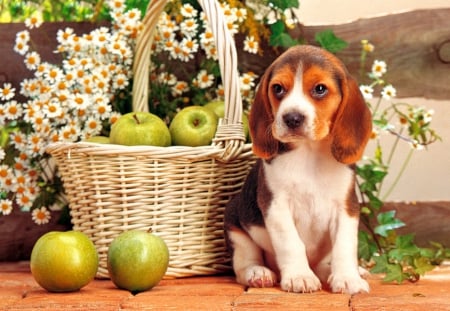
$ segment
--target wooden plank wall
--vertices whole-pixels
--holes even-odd
[[[421,97],[444,100],[450,99],[450,8],[444,9],[420,10],[359,20],[346,24],[323,26],[311,26],[303,27],[293,30],[292,35],[305,38],[307,42],[314,43],[314,35],[320,30],[331,29],[340,37],[349,42],[349,47],[343,51],[337,54],[344,62],[355,77],[359,78],[359,71],[360,43],[361,39],[367,39],[375,45],[376,49],[373,55],[378,59],[386,60],[388,67],[388,79],[398,90],[398,97]],[[23,58],[12,50],[16,32],[24,29],[23,24],[0,24],[0,82],[9,81],[18,86],[21,79],[31,74],[23,64]],[[57,30],[63,26],[59,23],[45,23],[39,28],[31,31],[34,45],[46,61],[56,60],[57,56],[52,53],[56,45],[55,35]],[[274,51],[267,45],[264,49],[264,54],[258,57],[247,53],[239,53],[240,64],[243,69],[250,69],[261,75],[280,51]],[[77,23],[76,27],[78,35],[86,32],[97,26],[89,23]],[[236,41],[238,50],[242,50],[242,37]],[[75,27],[75,23],[67,23],[68,26]]]
[[[314,44],[314,36],[319,30],[332,29],[336,35],[349,43],[348,48],[336,54],[347,66],[352,74],[361,82],[360,71],[360,63],[361,39],[367,39],[376,46],[372,56],[378,59],[386,61],[388,65],[388,74],[386,78],[399,90],[397,97],[423,97],[431,99],[450,100],[450,8],[445,9],[420,10],[372,18],[362,19],[347,24],[320,26],[304,26],[292,31],[293,36],[305,38],[307,42]],[[255,57],[243,53],[239,55],[242,63],[257,73],[261,73],[275,57],[276,53],[266,46],[263,57]]]
[[[450,9],[436,9],[432,10],[421,10],[386,16],[359,20],[349,24],[337,25],[331,27],[337,35],[349,43],[349,48],[337,54],[357,77],[359,68],[360,40],[367,39],[375,45],[374,56],[387,62],[388,66],[388,79],[400,91],[397,97],[423,97],[433,99],[450,100]],[[307,37],[312,36],[316,31],[328,27],[309,27],[304,31]]]

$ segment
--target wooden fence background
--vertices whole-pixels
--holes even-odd
[[[388,72],[387,79],[399,90],[397,97],[422,97],[441,100],[450,99],[450,8],[442,9],[422,10],[358,20],[352,23],[326,26],[312,26],[296,28],[292,35],[305,38],[307,42],[314,44],[314,35],[320,30],[331,29],[340,37],[349,42],[349,47],[341,52],[337,53],[355,77],[359,78],[360,39],[367,39],[376,46],[372,57],[386,61],[388,65]],[[0,84],[8,80],[18,87],[22,77],[30,76],[30,72],[25,68],[22,57],[13,51],[13,47],[16,33],[24,28],[23,24],[16,24],[0,24]],[[45,23],[39,28],[31,31],[34,45],[46,61],[57,61],[59,56],[52,53],[56,46],[56,31],[66,25],[75,28],[78,34],[82,34],[97,26],[89,23]],[[260,75],[279,53],[266,46],[264,53],[261,57],[256,57],[247,53],[240,53],[239,58],[242,67],[249,68]],[[238,48],[242,49],[238,41]]]
[[[338,25],[301,27],[295,30],[292,34],[306,38],[307,42],[313,43],[315,32],[326,29],[332,29],[336,35],[350,43],[348,48],[337,54],[344,62],[355,77],[359,77],[360,40],[367,39],[376,46],[372,57],[386,61],[388,65],[387,79],[398,89],[398,97],[420,97],[443,100],[442,104],[446,105],[450,103],[450,8],[445,9],[422,10],[359,20],[351,23]],[[426,244],[429,239],[450,245],[450,202],[420,202],[416,204],[402,203],[389,203],[386,208],[397,209],[402,220],[409,225],[403,231],[416,233],[420,244]],[[13,83],[18,91],[21,79],[32,75],[24,66],[22,57],[13,51],[16,32],[24,29],[23,24],[0,24],[0,85],[7,81]],[[31,34],[35,47],[46,61],[56,62],[59,56],[52,53],[56,46],[56,31],[62,27],[62,23],[45,23],[41,28],[32,30]],[[266,48],[262,57],[256,57],[243,53],[239,55],[240,64],[261,74],[278,54],[270,48]],[[85,33],[98,26],[90,23],[76,23],[77,34]],[[75,28],[74,22],[65,25]]]

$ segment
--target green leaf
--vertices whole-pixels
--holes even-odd
[[[273,5],[275,7],[283,11],[287,9],[293,8],[297,8],[301,5],[300,4],[298,0],[272,0],[268,2]]]
[[[271,31],[271,35],[269,39],[269,44],[274,47],[278,46],[283,47],[291,47],[295,45],[299,44],[299,41],[295,40],[286,32],[286,28],[283,21],[277,21],[270,26]]]
[[[423,257],[419,257],[414,259],[414,263],[415,269],[414,267],[415,272],[423,276],[427,272],[432,271],[435,267],[435,266],[431,264],[428,258]]]
[[[410,234],[406,235],[398,236],[396,240],[396,247],[400,248],[398,249],[403,249],[407,248],[414,247],[417,249],[418,249],[414,242],[415,237],[414,234]]]
[[[386,212],[377,214],[377,218],[379,225],[374,229],[375,233],[376,233],[384,237],[387,237],[389,231],[397,229],[402,227],[406,225],[404,223],[398,219],[395,218],[395,216],[396,210]]]
[[[381,256],[375,256],[371,258],[375,261],[375,266],[369,271],[372,273],[376,273],[374,274],[380,273],[384,273],[388,272],[388,268],[387,267],[389,264],[386,254],[382,254]]]
[[[408,275],[404,273],[403,274],[402,266],[399,264],[390,264],[388,265],[387,266],[387,270],[386,275],[383,280],[385,282],[391,282],[395,281],[399,284],[401,284],[404,280],[408,279]]]
[[[320,44],[321,47],[331,52],[331,53],[335,53],[340,51],[344,49],[348,46],[348,43],[342,39],[337,37],[331,29],[329,29],[316,33],[315,37],[315,41]]]
[[[363,231],[359,231],[358,236],[358,257],[363,259],[367,261],[369,261],[373,254],[378,250],[376,245],[371,239],[368,233]]]

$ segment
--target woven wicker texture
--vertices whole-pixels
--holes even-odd
[[[218,2],[209,0],[198,0],[210,22],[220,54],[219,61],[225,92],[225,117],[219,127],[212,145],[200,147],[181,147],[125,146],[106,144],[80,143],[58,143],[50,145],[47,150],[56,161],[63,180],[69,203],[74,229],[85,233],[92,239],[99,253],[100,261],[97,277],[108,278],[106,263],[108,247],[112,240],[122,232],[134,229],[141,230],[151,230],[165,240],[170,252],[170,260],[166,278],[214,274],[230,270],[230,260],[226,251],[223,229],[223,213],[225,205],[231,196],[238,192],[254,160],[250,144],[246,144],[242,123],[242,104],[240,96],[236,53],[233,39],[229,33]],[[152,34],[166,1],[152,0],[144,18],[144,27],[137,42],[134,70],[133,111],[147,111],[150,49]]]

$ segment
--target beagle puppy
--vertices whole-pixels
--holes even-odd
[[[355,191],[355,177],[353,164],[361,158],[372,129],[371,114],[359,90],[358,84],[349,74],[340,60],[330,53],[316,47],[303,45],[290,48],[271,64],[261,79],[249,116],[249,124],[254,154],[260,158],[249,174],[240,193],[231,199],[225,210],[225,230],[227,243],[232,254],[233,267],[238,282],[249,287],[270,287],[278,284],[283,290],[291,292],[313,292],[321,289],[323,284],[333,292],[348,293],[369,292],[369,285],[360,275],[357,256],[357,240],[359,217],[359,206]]]

